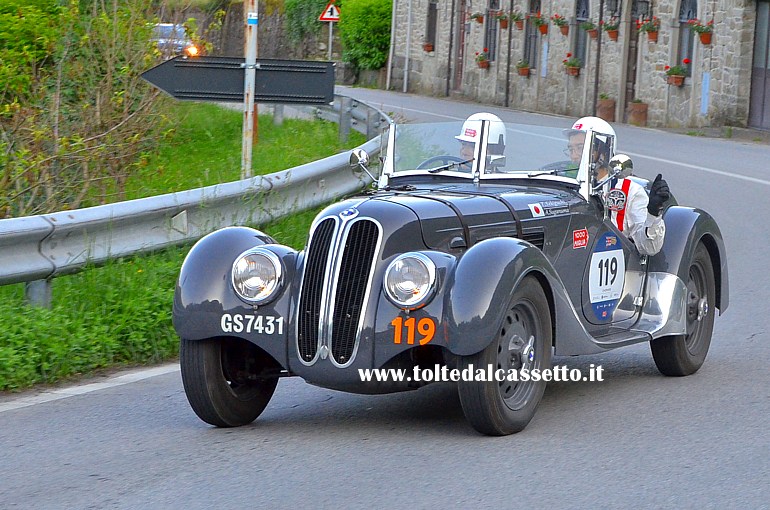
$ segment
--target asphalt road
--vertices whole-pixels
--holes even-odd
[[[96,380],[102,385],[74,388],[57,393],[0,396],[0,508],[467,508],[476,506],[506,508],[769,508],[770,468],[770,332],[770,274],[767,261],[770,208],[770,147],[750,142],[702,138],[618,124],[619,147],[634,158],[636,173],[649,178],[662,171],[680,203],[704,208],[716,218],[725,236],[729,259],[731,307],[716,322],[710,353],[703,368],[691,377],[669,378],[659,375],[646,345],[637,345],[599,355],[557,360],[579,369],[599,362],[605,366],[605,383],[550,383],[534,421],[521,434],[500,438],[481,437],[465,421],[452,384],[430,386],[409,394],[358,396],[313,387],[298,379],[282,380],[270,405],[255,424],[237,429],[214,429],[199,421],[188,406],[175,364],[142,373]],[[523,113],[505,109],[362,89],[345,91],[408,120],[464,119],[470,113],[487,109],[509,122],[536,119],[550,125],[569,127],[572,119]]]

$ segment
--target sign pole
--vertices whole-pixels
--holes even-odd
[[[333,33],[333,27],[334,23],[330,21],[329,24],[329,29],[328,50],[328,60],[331,61],[332,59],[332,55]]]
[[[255,92],[257,41],[258,13],[258,0],[248,0],[245,4],[247,12],[245,35],[246,44],[244,90],[244,110],[242,152],[241,179],[252,177],[252,157],[256,103],[254,99]]]

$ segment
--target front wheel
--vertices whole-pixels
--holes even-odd
[[[276,368],[278,364],[260,349],[247,341],[239,339],[221,338],[194,341],[182,339],[180,346],[180,365],[184,389],[190,405],[198,417],[205,422],[218,427],[232,427],[245,425],[254,421],[263,411],[274,393],[277,383],[277,377],[267,378],[260,376],[267,371]]]
[[[470,368],[472,373],[481,368],[485,373],[489,364],[499,375],[505,375],[505,381],[459,381],[458,387],[461,404],[466,418],[477,431],[490,435],[508,435],[523,430],[532,419],[545,390],[546,382],[535,376],[551,366],[552,327],[550,309],[544,291],[535,277],[527,276],[520,284],[513,295],[495,339],[482,351],[474,355],[462,357],[460,363],[463,372]],[[508,380],[514,376],[519,377],[518,381]],[[532,376],[525,381],[525,374]]]
[[[707,250],[703,244],[699,244],[690,265],[687,284],[686,321],[686,334],[663,337],[651,341],[650,345],[655,364],[661,373],[668,376],[683,376],[695,373],[704,363],[710,345],[714,322],[716,286],[712,261]]]

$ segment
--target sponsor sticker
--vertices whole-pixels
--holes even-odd
[[[477,136],[477,132],[475,129],[469,128],[467,128],[466,127],[464,135],[469,137],[474,138]]]
[[[627,198],[625,194],[622,189],[611,189],[608,193],[606,199],[608,207],[611,211],[619,211],[624,209],[626,204]]]
[[[573,249],[586,248],[588,243],[589,236],[586,228],[581,229],[573,231]]]

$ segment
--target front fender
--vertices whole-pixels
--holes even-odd
[[[524,276],[533,271],[541,275],[545,273],[555,273],[551,265],[539,249],[524,241],[511,238],[496,238],[483,241],[470,248],[459,260],[453,274],[445,300],[448,348],[453,354],[465,356],[474,354],[482,350],[496,338],[506,310],[517,284]]]
[[[254,229],[243,227],[229,227],[209,234],[196,243],[187,256],[182,266],[176,287],[173,306],[173,324],[178,336],[188,340],[196,340],[226,336],[243,338],[262,348],[285,367],[287,362],[286,348],[289,328],[291,291],[296,269],[297,253],[288,247],[274,244],[272,238]],[[257,307],[247,304],[236,295],[230,283],[232,265],[237,257],[246,250],[264,244],[281,259],[285,270],[284,285],[277,297],[270,303]],[[253,331],[246,331],[246,322],[261,326]],[[269,335],[261,325],[269,323]]]
[[[725,247],[721,232],[715,220],[706,212],[702,210],[688,207],[674,206],[667,209],[664,215],[666,230],[665,240],[660,252],[650,258],[649,271],[665,272],[677,275],[684,282],[689,281],[689,266],[699,242],[703,242],[709,252],[715,272],[716,286],[716,305],[721,314],[726,310],[729,303],[729,289],[727,259]]]

